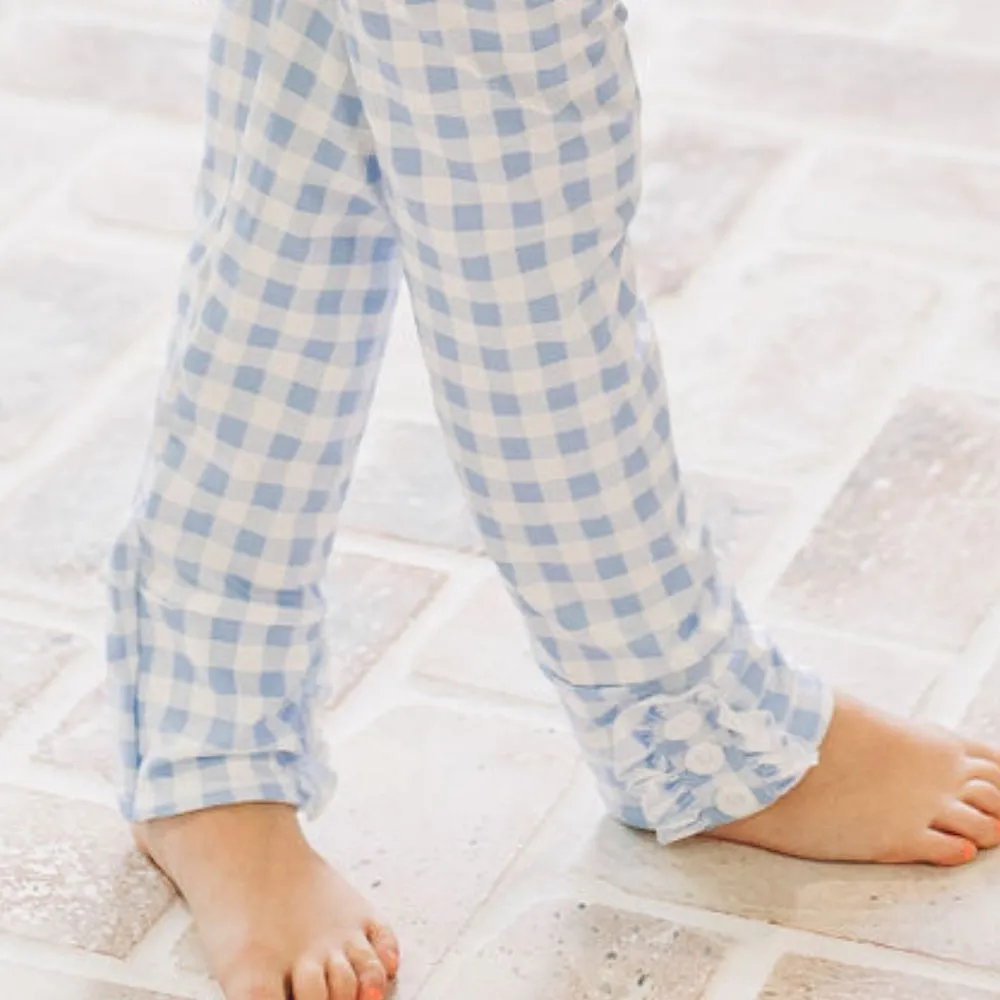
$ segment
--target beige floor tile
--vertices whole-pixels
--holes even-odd
[[[576,750],[569,738],[499,718],[466,716],[427,707],[395,710],[347,745],[335,747],[332,757],[341,779],[337,797],[311,835],[327,857],[344,866],[348,875],[395,924],[405,944],[406,959],[399,1000],[407,1000],[435,962],[440,959],[571,780],[577,766]]]
[[[961,396],[919,393],[907,400],[875,441],[782,579],[772,601],[777,609],[855,632],[875,634],[931,649],[960,651],[1000,596],[1000,404]]]
[[[485,1000],[608,1000],[627,997],[631,1000],[704,1000],[708,984],[725,955],[728,942],[717,936],[695,931],[668,922],[603,906],[554,901],[537,905],[464,966],[452,988],[452,995]]]
[[[804,628],[778,626],[769,630],[790,662],[819,674],[830,684],[868,702],[897,713],[912,714],[940,672],[958,668],[958,662],[932,656],[918,649],[888,648],[853,637],[827,634]]]
[[[991,741],[1000,747],[1000,656],[998,656],[995,665],[988,671],[968,708],[962,727],[964,732],[981,739]]]
[[[840,148],[822,155],[792,198],[787,211],[788,227],[797,235],[890,249],[894,252],[951,263],[996,265],[1000,260],[1000,169],[994,166],[873,148]]]
[[[896,29],[899,37],[917,42],[928,47],[954,47],[993,58],[1000,47],[1000,9],[990,0],[948,0],[942,3],[935,0],[913,0],[903,8],[904,12]]]
[[[48,970],[42,971],[10,963],[0,963],[0,976],[6,996],[20,1000],[179,1000],[163,993],[70,976]]]
[[[134,850],[127,826],[114,810],[17,789],[0,788],[0,888],[0,932],[122,958],[126,957],[175,898],[169,884]]]
[[[557,698],[552,687],[541,673],[531,649],[529,634],[520,615],[497,575],[480,584],[453,616],[438,629],[423,646],[415,660],[414,673],[419,676],[545,703],[556,703]]]
[[[157,305],[168,306],[170,278],[164,275],[165,257],[133,257],[92,248],[62,247],[55,244],[23,247],[0,254],[0,312],[7,330],[31,330],[31,336],[5,336],[0,371],[0,460],[11,458],[28,446],[40,432],[67,415],[67,407],[88,391],[95,380],[129,347],[150,333]],[[168,276],[180,261],[170,256],[173,267]]]
[[[946,871],[917,866],[876,866],[821,864],[800,861],[732,845],[693,843],[663,849],[652,837],[634,833],[609,820],[602,824],[583,854],[580,869],[639,896],[731,914],[851,940],[873,943],[1000,971],[1000,956],[996,948],[995,898],[1000,888],[1000,854],[986,855],[966,869]]]
[[[829,961],[789,955],[780,962],[767,986],[760,994],[758,1000],[1000,1000],[1000,993],[973,989],[964,986],[938,982],[917,976],[844,965]]]
[[[431,570],[358,555],[336,555],[331,563],[327,593],[329,605],[326,629],[332,686],[332,703],[338,703],[377,661],[418,615],[445,581],[445,575]]]
[[[202,140],[199,129],[177,131],[159,129],[149,134],[126,138],[113,143],[78,176],[69,197],[74,207],[97,222],[112,226],[153,231],[184,238],[192,231],[195,220],[195,194],[197,171],[202,155]],[[150,191],[156,191],[156,197],[150,197]]]
[[[724,573],[728,580],[738,583],[774,533],[791,500],[792,492],[786,488],[748,482],[735,477],[723,477],[690,471],[684,478],[689,497],[690,514],[708,527]]]
[[[0,219],[27,206],[34,197],[46,194],[50,185],[71,169],[76,158],[86,153],[100,137],[101,129],[92,117],[71,109],[52,109],[41,115],[36,107],[16,101],[0,100],[0,132],[4,137],[3,155],[0,159]]]
[[[391,420],[374,420],[368,429],[360,451],[351,487],[341,518],[341,525],[345,529],[468,551],[481,549],[478,532],[469,512],[460,484],[447,452],[443,433],[437,425]]]
[[[1000,131],[995,127],[1000,113],[1000,61],[854,38],[839,34],[799,32],[745,23],[700,20],[675,32],[662,32],[660,57],[648,74],[646,100],[696,100],[717,109],[777,117],[813,129],[824,126],[850,129],[862,134],[926,140],[980,149],[995,149],[1000,143]]]
[[[0,87],[26,94],[88,102],[133,111],[164,114],[198,123],[203,117],[204,68],[207,64],[204,42],[171,36],[161,30],[143,30],[42,17],[12,18],[0,27]]]
[[[734,16],[743,19],[759,19],[805,25],[826,25],[849,29],[872,29],[885,24],[901,8],[905,0],[766,0],[758,0],[750,5],[740,0],[674,0],[668,5],[655,0],[634,0],[629,4],[635,36],[635,45],[642,53],[661,35],[666,19],[681,14],[705,16]]]
[[[973,391],[994,397],[1000,395],[1000,284],[994,282],[979,290],[975,297],[971,318],[949,341],[947,350],[943,355],[941,368],[930,376],[940,375]]]
[[[679,293],[695,270],[711,256],[785,153],[776,140],[742,129],[686,120],[663,120],[662,113],[648,124],[643,157],[643,195],[638,216],[630,232],[638,265],[640,288],[648,299]]]
[[[682,463],[735,467],[773,478],[792,479],[822,469],[837,454],[847,435],[863,427],[898,372],[900,359],[919,344],[938,291],[934,284],[906,269],[823,254],[777,254],[750,265],[732,286],[722,286],[690,328],[662,330],[676,438]]]
[[[107,695],[103,687],[93,691],[79,702],[59,725],[41,740],[35,756],[36,760],[68,770],[95,776],[111,785],[116,781],[115,750],[113,718]]]
[[[32,590],[48,592],[82,607],[104,609],[107,597],[102,577],[115,538],[124,527],[129,505],[135,493],[155,398],[155,379],[151,375],[138,382],[98,431],[23,491],[15,494],[0,507],[0,537],[4,537],[4,555],[0,570],[6,578],[27,583]]]
[[[0,620],[0,736],[42,690],[72,662],[83,654],[86,645],[79,639],[69,634],[41,630]]]

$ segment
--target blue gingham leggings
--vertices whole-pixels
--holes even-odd
[[[487,547],[530,629],[540,666],[557,688],[609,807],[622,820],[672,841],[757,811],[789,790],[813,764],[832,709],[829,693],[815,678],[792,669],[750,624],[721,580],[707,536],[688,520],[679,480],[657,344],[638,297],[628,230],[639,199],[639,106],[620,2],[598,0],[224,0],[213,39],[199,221],[183,282],[176,333],[158,403],[154,433],[135,509],[113,555],[109,657],[124,768],[123,809],[133,821],[250,800],[282,801],[316,813],[334,785],[312,718],[325,693],[322,578],[377,377],[400,281],[406,279],[450,450]]]

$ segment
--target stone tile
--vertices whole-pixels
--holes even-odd
[[[995,265],[1000,261],[1000,168],[937,157],[929,157],[870,148],[842,148],[823,154],[791,201],[787,214],[789,228],[799,236],[869,244],[916,256]]]
[[[0,621],[0,714],[0,736],[4,733],[14,719],[41,691],[73,661],[82,654],[85,645],[79,638],[65,633],[45,631],[29,626]]]
[[[0,132],[4,137],[3,154],[0,158],[0,219],[21,208],[35,195],[42,192],[71,166],[76,158],[84,154],[99,137],[102,128],[92,117],[61,109],[47,109],[43,115],[37,107],[4,100],[0,105]]]
[[[957,380],[973,391],[995,396],[1000,394],[1000,284],[994,282],[980,291],[973,307],[971,321],[963,325],[950,340],[948,352],[942,359],[942,365],[938,372],[950,380]]]
[[[375,420],[368,428],[361,448],[354,477],[340,521],[343,529],[467,551],[480,550],[481,543],[447,450],[440,426],[391,420]]]
[[[38,761],[72,771],[86,773],[102,779],[112,785],[116,779],[115,748],[115,737],[111,710],[103,687],[93,691],[78,703],[66,718],[61,721],[54,731],[45,736],[40,742],[34,758]]]
[[[782,958],[768,984],[760,994],[758,1000],[1000,1000],[1000,992],[984,991],[905,974],[845,965],[836,962],[798,956],[787,956]]]
[[[485,690],[533,701],[555,704],[558,700],[552,687],[544,678],[533,655],[528,631],[499,577],[493,576],[474,589],[465,603],[426,642],[414,660],[414,672],[417,676]]]
[[[834,125],[869,134],[947,143],[994,150],[1000,143],[1000,65],[998,61],[827,33],[802,33],[749,23],[699,20],[662,34],[660,56],[647,76],[646,101],[692,99],[726,110],[778,117],[812,127]]]
[[[726,953],[727,941],[717,936],[705,934],[668,922],[599,905],[555,901],[534,906],[497,940],[464,965],[450,992],[455,996],[474,997],[478,1000],[605,1000],[612,997],[628,997],[634,1000],[704,1000],[707,986]]]
[[[0,788],[0,814],[6,818],[0,826],[0,932],[124,959],[174,899],[173,892],[164,878],[134,850],[128,829],[117,813],[102,807],[17,789]]]
[[[762,259],[705,306],[694,328],[661,330],[680,458],[785,479],[817,471],[835,454],[842,439],[863,424],[899,368],[899,358],[922,339],[925,319],[936,299],[936,287],[923,278],[897,267],[820,254],[782,254]]]
[[[328,586],[329,609],[326,630],[333,685],[332,703],[337,703],[346,695],[427,604],[445,581],[445,575],[422,567],[409,566],[359,555],[337,555],[331,563]]]
[[[0,377],[0,461],[10,458],[27,446],[40,431],[66,414],[67,401],[79,398],[92,386],[94,380],[130,346],[150,333],[158,306],[166,308],[170,286],[180,260],[165,269],[165,256],[157,254],[130,256],[92,247],[85,251],[76,246],[62,248],[54,246],[26,247],[0,257],[0,312],[6,329],[22,331],[24,335],[5,338]]]
[[[171,952],[171,959],[178,970],[203,976],[210,975],[205,954],[199,940],[197,931],[192,924],[176,943]]]
[[[393,320],[393,327],[379,376],[373,406],[374,413],[394,419],[415,420],[430,423],[437,422],[429,376],[415,328],[409,295],[404,287],[401,291],[397,308]]]
[[[652,836],[630,831],[609,819],[600,824],[577,864],[580,871],[642,897],[744,917],[849,940],[872,943],[1000,971],[995,932],[995,903],[1000,884],[1000,854],[987,854],[966,869],[944,870],[918,866],[870,866],[805,862],[752,849],[711,842],[690,842],[670,848],[660,847]]]
[[[956,46],[994,58],[1000,46],[1000,8],[989,0],[949,0],[945,3],[934,0],[910,0],[894,31],[897,37],[930,46]]]
[[[204,71],[208,59],[204,43],[169,34],[161,29],[151,31],[55,18],[27,17],[12,19],[0,26],[0,87],[28,94],[92,102],[132,111],[163,114],[198,122],[203,116]]]
[[[410,707],[389,713],[347,744],[335,746],[331,757],[341,776],[338,794],[329,810],[310,832],[322,852],[345,867],[347,875],[369,895],[400,933],[407,954],[398,1000],[411,999],[433,965],[438,962],[571,780],[577,768],[577,754],[570,738],[498,717],[467,716],[434,708]]]
[[[696,472],[689,472],[683,477],[687,488],[690,515],[708,527],[726,577],[737,583],[768,541],[789,504],[792,493],[785,488]]]
[[[49,970],[42,971],[3,961],[0,965],[0,976],[9,995],[24,1000],[180,1000],[178,998],[137,988],[89,979],[78,978]]]
[[[960,651],[1000,596],[1000,403],[924,392],[911,396],[882,431],[781,580],[773,598],[775,609],[858,633],[871,633],[929,649]]]
[[[217,5],[211,0],[88,0],[88,12],[99,12],[126,13],[131,21],[149,21],[152,26],[159,26],[165,21],[176,21],[181,23],[210,26],[217,16]],[[79,9],[81,0],[32,0],[33,10],[40,6],[72,12]]]
[[[195,217],[195,184],[201,156],[201,141],[196,131],[173,132],[162,129],[151,135],[136,134],[110,145],[105,154],[90,165],[78,179],[71,195],[75,206],[96,221],[116,226],[152,230],[185,237],[192,229]]]
[[[977,738],[1000,744],[1000,656],[994,666],[987,673],[969,707],[962,726],[963,731]]]
[[[712,254],[784,153],[772,139],[751,132],[703,123],[670,121],[666,128],[659,127],[663,108],[651,110],[643,156],[643,195],[639,214],[632,227],[631,238],[639,270],[639,283],[648,298],[680,292],[692,273]]]
[[[777,626],[769,630],[789,661],[817,673],[829,683],[867,702],[901,714],[912,714],[940,672],[957,668],[957,663],[932,656],[918,649],[909,650],[898,647],[885,647],[853,637],[822,633],[803,628]]]
[[[123,527],[138,482],[155,396],[155,381],[150,377],[143,380],[93,437],[64,458],[50,473],[0,506],[0,537],[4,538],[3,586],[53,592],[63,599],[83,607],[104,608],[105,592],[102,578],[112,544]]]
[[[901,7],[903,0],[809,0],[808,4],[797,0],[759,0],[749,6],[741,0],[676,0],[672,5],[676,13],[704,15],[721,14],[738,16],[742,18],[759,18],[792,23],[819,24],[848,28],[875,28],[886,24]]]

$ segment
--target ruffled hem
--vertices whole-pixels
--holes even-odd
[[[626,798],[640,808],[645,822],[662,843],[670,843],[758,812],[792,789],[816,763],[832,710],[832,698],[820,682],[807,674],[798,675],[790,710],[813,712],[820,723],[810,738],[793,734],[769,712],[757,707],[738,710],[724,700],[717,688],[706,683],[682,696],[655,695],[624,707],[612,725],[612,771]]]

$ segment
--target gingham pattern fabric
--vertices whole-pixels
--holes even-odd
[[[285,800],[315,814],[334,784],[311,720],[324,695],[323,575],[402,277],[407,280],[442,423],[486,546],[529,625],[541,667],[555,682],[612,811],[670,841],[754,811],[791,787],[813,763],[831,711],[824,686],[789,667],[751,627],[720,581],[707,535],[686,516],[656,342],[639,300],[627,232],[639,198],[638,100],[619,3],[594,0],[227,0],[213,40],[200,229],[191,254],[147,467],[132,519],[114,552],[109,658],[121,725],[124,812],[135,821],[239,800]]]

